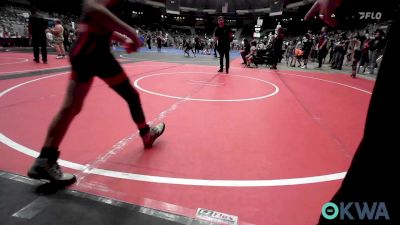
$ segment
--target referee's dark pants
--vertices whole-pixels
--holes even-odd
[[[32,44],[34,56],[34,60],[38,62],[39,60],[39,48],[41,48],[40,51],[41,49],[42,60],[43,62],[47,62],[47,46],[46,39],[44,38],[32,38]]]
[[[218,52],[220,56],[220,68],[222,71],[224,67],[223,62],[224,56],[226,60],[226,67],[225,65],[226,70],[229,70],[229,60],[230,62],[229,55],[229,48],[218,48]]]

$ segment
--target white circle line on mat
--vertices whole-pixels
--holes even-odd
[[[261,96],[251,98],[229,99],[210,99],[196,98],[168,95],[152,91],[145,89],[139,85],[139,82],[144,79],[150,77],[163,75],[190,74],[196,74],[200,75],[209,74],[214,74],[215,76],[215,73],[200,72],[174,72],[172,73],[160,73],[147,75],[139,78],[134,81],[134,86],[138,89],[149,94],[157,95],[158,96],[176,99],[186,100],[193,101],[214,102],[235,102],[250,101],[264,99],[275,95],[280,92],[278,91],[280,90],[278,86],[270,82],[260,79],[252,77],[237,75],[222,75],[220,76],[233,77],[239,77],[246,78],[259,81],[270,85],[274,87],[274,92]]]
[[[25,58],[8,57],[0,57],[0,58],[4,58],[11,59],[9,58],[14,59],[19,59],[23,61],[12,62],[6,63],[0,63],[0,65],[8,65],[13,64],[24,63],[29,61],[29,59]]]
[[[94,168],[89,173],[115,178],[117,178],[138,181],[167,184],[197,186],[207,186],[230,187],[260,187],[283,186],[295,185],[310,184],[333,181],[344,179],[346,172],[342,172],[323,175],[295,178],[280,179],[258,180],[216,180],[196,179],[180,178],[156,176],[138,174],[122,172],[118,171],[106,170]],[[24,154],[32,157],[36,157],[40,154],[38,152],[18,143],[4,135],[3,133],[0,133],[0,141],[11,148]],[[14,86],[0,92],[0,97],[24,85],[52,77],[61,75],[66,73],[61,73],[40,78],[25,82]],[[69,161],[60,159],[59,162],[62,166],[76,170],[84,171],[87,167],[83,165]],[[370,93],[370,92],[348,85],[317,78],[311,78],[314,79],[326,82],[340,85],[364,92],[365,93]],[[298,75],[296,76],[309,78],[305,76]],[[288,75],[294,75],[293,73]]]

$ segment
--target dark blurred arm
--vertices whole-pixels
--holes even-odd
[[[135,29],[130,26],[121,20],[105,7],[104,5],[100,4],[101,0],[84,0],[83,7],[83,11],[94,20],[108,29],[114,31],[127,35],[129,38],[139,46],[140,41],[138,40]]]
[[[129,38],[124,35],[118,32],[113,32],[112,40],[122,43],[124,43]]]

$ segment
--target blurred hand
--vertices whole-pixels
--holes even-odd
[[[308,20],[314,17],[315,16],[317,16],[327,24],[330,26],[335,26],[337,25],[337,21],[333,18],[331,16],[335,11],[340,4],[341,4],[342,0],[317,0],[308,12],[304,18],[304,20]]]
[[[135,41],[131,40],[133,39],[127,38],[124,43],[124,47],[127,53],[131,53],[139,51],[138,50],[141,46],[142,45],[139,39],[137,37]]]

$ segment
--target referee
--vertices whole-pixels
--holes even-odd
[[[219,53],[220,57],[220,68],[218,72],[223,72],[223,59],[225,55],[226,63],[226,72],[228,75],[229,71],[229,59],[230,43],[233,39],[233,33],[231,29],[227,26],[226,27],[224,17],[220,16],[218,18],[218,26],[215,30],[214,33],[214,37],[215,41],[217,44],[217,49]]]

